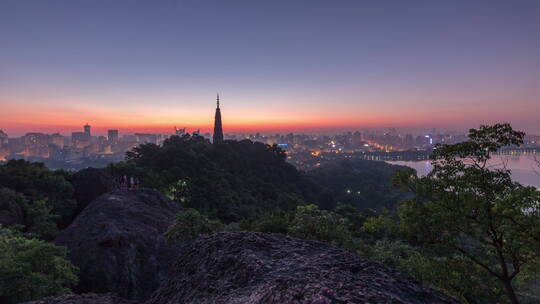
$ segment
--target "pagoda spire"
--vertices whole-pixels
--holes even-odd
[[[214,131],[213,136],[213,144],[218,144],[223,143],[224,138],[223,135],[222,125],[221,116],[220,105],[219,92],[217,95],[217,100],[216,98],[217,105],[215,113]]]

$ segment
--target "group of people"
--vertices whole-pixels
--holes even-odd
[[[138,189],[140,185],[140,183],[139,178],[135,177],[129,177],[125,175],[119,177],[118,183],[119,181],[119,187],[122,189]]]

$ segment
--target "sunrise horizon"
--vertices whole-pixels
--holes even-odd
[[[361,0],[116,0],[0,0],[0,304],[89,304],[247,303],[251,304],[376,303],[539,303],[540,293],[540,0]]]
[[[277,113],[272,113],[266,116],[260,113],[255,117],[229,109],[226,104],[222,108],[224,112],[224,132],[232,134],[257,133],[265,134],[278,133],[310,133],[333,134],[342,132],[363,130],[382,131],[392,128],[409,133],[420,134],[436,128],[440,132],[465,132],[471,128],[501,122],[508,122],[530,135],[540,134],[540,129],[530,128],[518,119],[511,121],[500,118],[486,117],[482,119],[475,117],[461,117],[457,119],[440,116],[428,116],[415,118],[410,121],[395,115],[378,115],[372,114],[340,116],[332,117],[331,113],[324,116],[309,115],[305,112],[302,120],[284,117],[275,119]],[[27,115],[23,118],[17,117],[11,117],[12,121],[4,119],[0,129],[14,136],[21,136],[31,132],[56,133],[67,135],[81,130],[84,124],[92,125],[93,134],[106,135],[108,130],[115,129],[125,134],[146,133],[174,134],[175,128],[184,129],[189,133],[196,131],[203,133],[211,133],[213,128],[212,113],[213,109],[209,105],[207,113],[202,113],[197,117],[181,117],[182,110],[178,110],[178,116],[174,110],[169,111],[171,115],[164,119],[163,115],[142,112],[138,116],[130,112],[129,118],[121,122],[116,114],[115,118],[107,117],[97,117],[93,115],[66,115],[63,120],[57,112],[44,114],[40,112],[39,117],[47,116],[43,121],[39,123],[39,118],[33,118]],[[140,121],[144,116],[149,122]]]
[[[112,128],[132,132],[170,132],[174,126],[211,132],[215,93],[222,93],[224,132],[327,132],[368,128],[432,129],[465,131],[483,124],[506,122],[530,134],[540,134],[540,50],[538,2],[526,1],[516,5],[502,1],[439,3],[420,1],[401,3],[367,2],[332,4],[323,1],[267,2],[235,1],[229,2],[161,1],[157,3],[96,3],[53,1],[7,1],[0,3],[0,33],[2,44],[0,52],[0,128],[12,136],[21,136],[28,132],[77,132],[87,121],[99,135]]]

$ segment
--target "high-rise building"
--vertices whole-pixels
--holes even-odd
[[[91,126],[87,123],[88,124],[84,125],[84,133],[88,136],[90,137],[91,135]]]
[[[90,139],[91,139],[87,132],[73,132],[72,135],[72,147],[78,149],[86,148],[87,147],[91,145]]]
[[[24,149],[23,153],[26,157],[30,156],[49,157],[49,152],[48,145],[50,141],[50,137],[47,135],[42,133],[38,133],[32,132],[33,133],[28,133],[22,137],[24,145]]]
[[[64,147],[65,140],[63,135],[62,137],[62,135],[58,133],[53,133],[55,134],[50,135],[50,143],[56,146],[61,149]]]
[[[109,142],[109,143],[114,144],[118,143],[119,137],[119,132],[120,131],[111,129],[110,131],[109,129],[107,134],[108,134],[107,138]]]
[[[221,118],[220,105],[219,94],[217,94],[217,106],[215,114],[215,121],[214,125],[213,142],[215,144],[219,144],[223,142],[223,137],[222,122]]]
[[[2,130],[0,130],[0,147],[1,147],[7,144],[8,140],[8,135]]]
[[[43,133],[40,133],[32,132],[30,133],[26,133],[23,137],[24,145],[27,146],[44,146],[48,145],[49,141],[49,136]]]
[[[137,143],[141,144],[150,143],[156,144],[157,142],[157,138],[156,134],[137,133],[135,133],[135,138]]]

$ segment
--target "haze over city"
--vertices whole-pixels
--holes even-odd
[[[118,129],[122,132],[172,132],[174,126],[212,131],[215,92],[221,92],[225,132],[312,132],[396,127],[413,130],[449,129],[462,131],[480,124],[504,121],[530,134],[540,134],[540,35],[540,1],[452,1],[445,2],[423,1],[342,1],[218,1],[202,3],[198,1],[8,1],[0,2],[0,127],[12,136],[34,131],[69,134],[89,122],[96,134],[105,134],[107,129]]]

